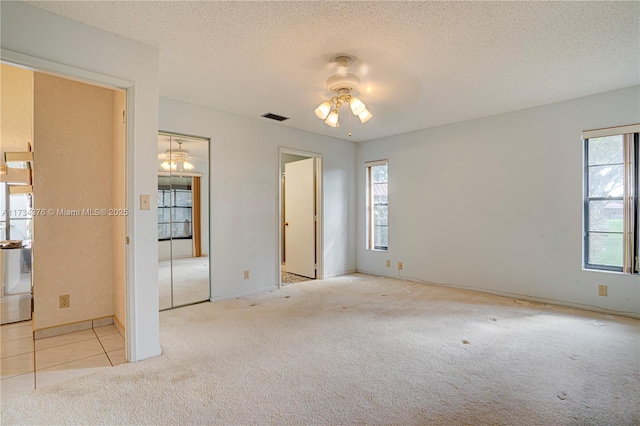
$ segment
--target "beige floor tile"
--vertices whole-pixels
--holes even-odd
[[[5,358],[0,360],[0,373],[3,380],[6,378],[23,374],[33,371],[33,352],[23,354]]]
[[[1,394],[3,398],[27,391],[34,390],[34,373],[28,373],[1,380]]]
[[[112,365],[114,366],[126,363],[125,350],[124,348],[113,351],[107,353]]]
[[[42,339],[35,340],[35,350],[38,351],[54,347],[60,346],[85,340],[94,339],[95,335],[91,329],[89,329],[56,336]]]
[[[106,326],[94,328],[95,334],[99,337],[108,335],[116,333],[118,333],[118,331],[114,325],[108,325]]]
[[[33,352],[34,349],[33,338],[29,337],[25,337],[25,338],[6,341],[1,343],[0,356],[2,358],[6,358],[12,356]]]
[[[118,333],[112,334],[104,336],[100,336],[99,338],[106,353],[107,352],[111,352],[125,347],[125,341],[123,337]]]
[[[30,322],[26,324],[19,323],[15,325],[3,326],[0,330],[0,339],[2,342],[30,337],[32,337],[32,327]]]
[[[63,381],[93,373],[101,370],[105,368],[110,368],[111,364],[106,354],[103,352],[101,354],[70,362],[47,368],[36,372],[36,386],[38,389]]]
[[[104,354],[103,348],[97,338],[91,339],[60,346],[58,346],[40,351],[36,351],[36,369],[39,370],[48,368],[57,365],[67,363],[100,354]]]

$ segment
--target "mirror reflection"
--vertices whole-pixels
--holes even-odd
[[[158,140],[158,191],[157,195],[158,215],[158,245],[160,310],[168,309],[209,300],[210,296],[209,263],[209,187],[209,139],[192,137],[160,132]]]

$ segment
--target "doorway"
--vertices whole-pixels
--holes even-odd
[[[4,302],[0,310],[5,323],[0,331],[3,349],[0,373],[3,395],[43,387],[64,380],[125,362],[127,248],[126,235],[128,209],[126,199],[126,91],[117,88],[97,85],[3,62],[1,66],[2,104],[12,106],[2,109],[1,177],[5,208],[11,210],[13,216],[4,218],[2,240],[10,240],[10,245],[3,244],[0,258],[3,293],[14,293],[19,288],[28,304],[28,316],[5,315]]]
[[[279,218],[280,247],[279,278],[279,286],[298,283],[322,278],[322,154],[295,150],[281,147],[279,155],[279,177],[280,181]]]

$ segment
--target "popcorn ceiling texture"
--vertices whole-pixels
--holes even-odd
[[[356,57],[351,70],[363,78],[363,99],[375,116],[364,125],[355,120],[353,141],[367,140],[444,124],[526,108],[636,85],[640,83],[640,2],[236,2],[29,2],[33,5],[70,18],[160,48],[160,95],[166,97],[257,118],[268,111],[292,118],[285,123],[278,124],[347,139],[346,114],[341,129],[331,129],[314,116],[313,109],[329,95],[324,82],[336,69],[328,62],[341,52]]]
[[[228,425],[261,424],[534,425],[630,425],[639,423],[639,320],[534,303],[484,294],[357,274],[333,279],[290,285],[278,291],[215,303],[204,303],[161,313],[162,356],[133,364],[126,364],[19,396],[2,398],[2,424],[118,424],[219,424]]]

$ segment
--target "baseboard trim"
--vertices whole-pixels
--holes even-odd
[[[337,273],[324,275],[323,279],[328,279],[351,274],[358,272],[356,269],[352,269],[350,270],[349,270]]]
[[[158,347],[150,351],[146,351],[141,353],[138,353],[137,359],[132,362],[136,362],[151,358],[162,355],[162,347]]]
[[[120,333],[122,336],[126,336],[125,332],[126,328],[125,327],[115,315],[114,314],[113,321],[114,319],[113,324]]]
[[[36,340],[70,333],[114,324],[114,316],[98,317],[81,321],[63,324],[37,329],[33,331],[35,341]]]
[[[590,311],[594,312],[640,319],[640,313],[621,311],[611,310],[591,305],[586,305],[578,303],[525,295],[515,293],[503,292],[485,289],[452,284],[436,283],[415,278],[407,277],[390,276],[381,274],[374,272],[362,270],[356,272],[370,275],[393,279],[443,287],[476,292],[532,302],[549,304]]]
[[[265,292],[274,290],[278,290],[278,286],[271,286],[266,288],[254,291],[245,292],[241,292],[211,297],[210,302],[216,302],[235,298],[251,296],[257,294]]]

